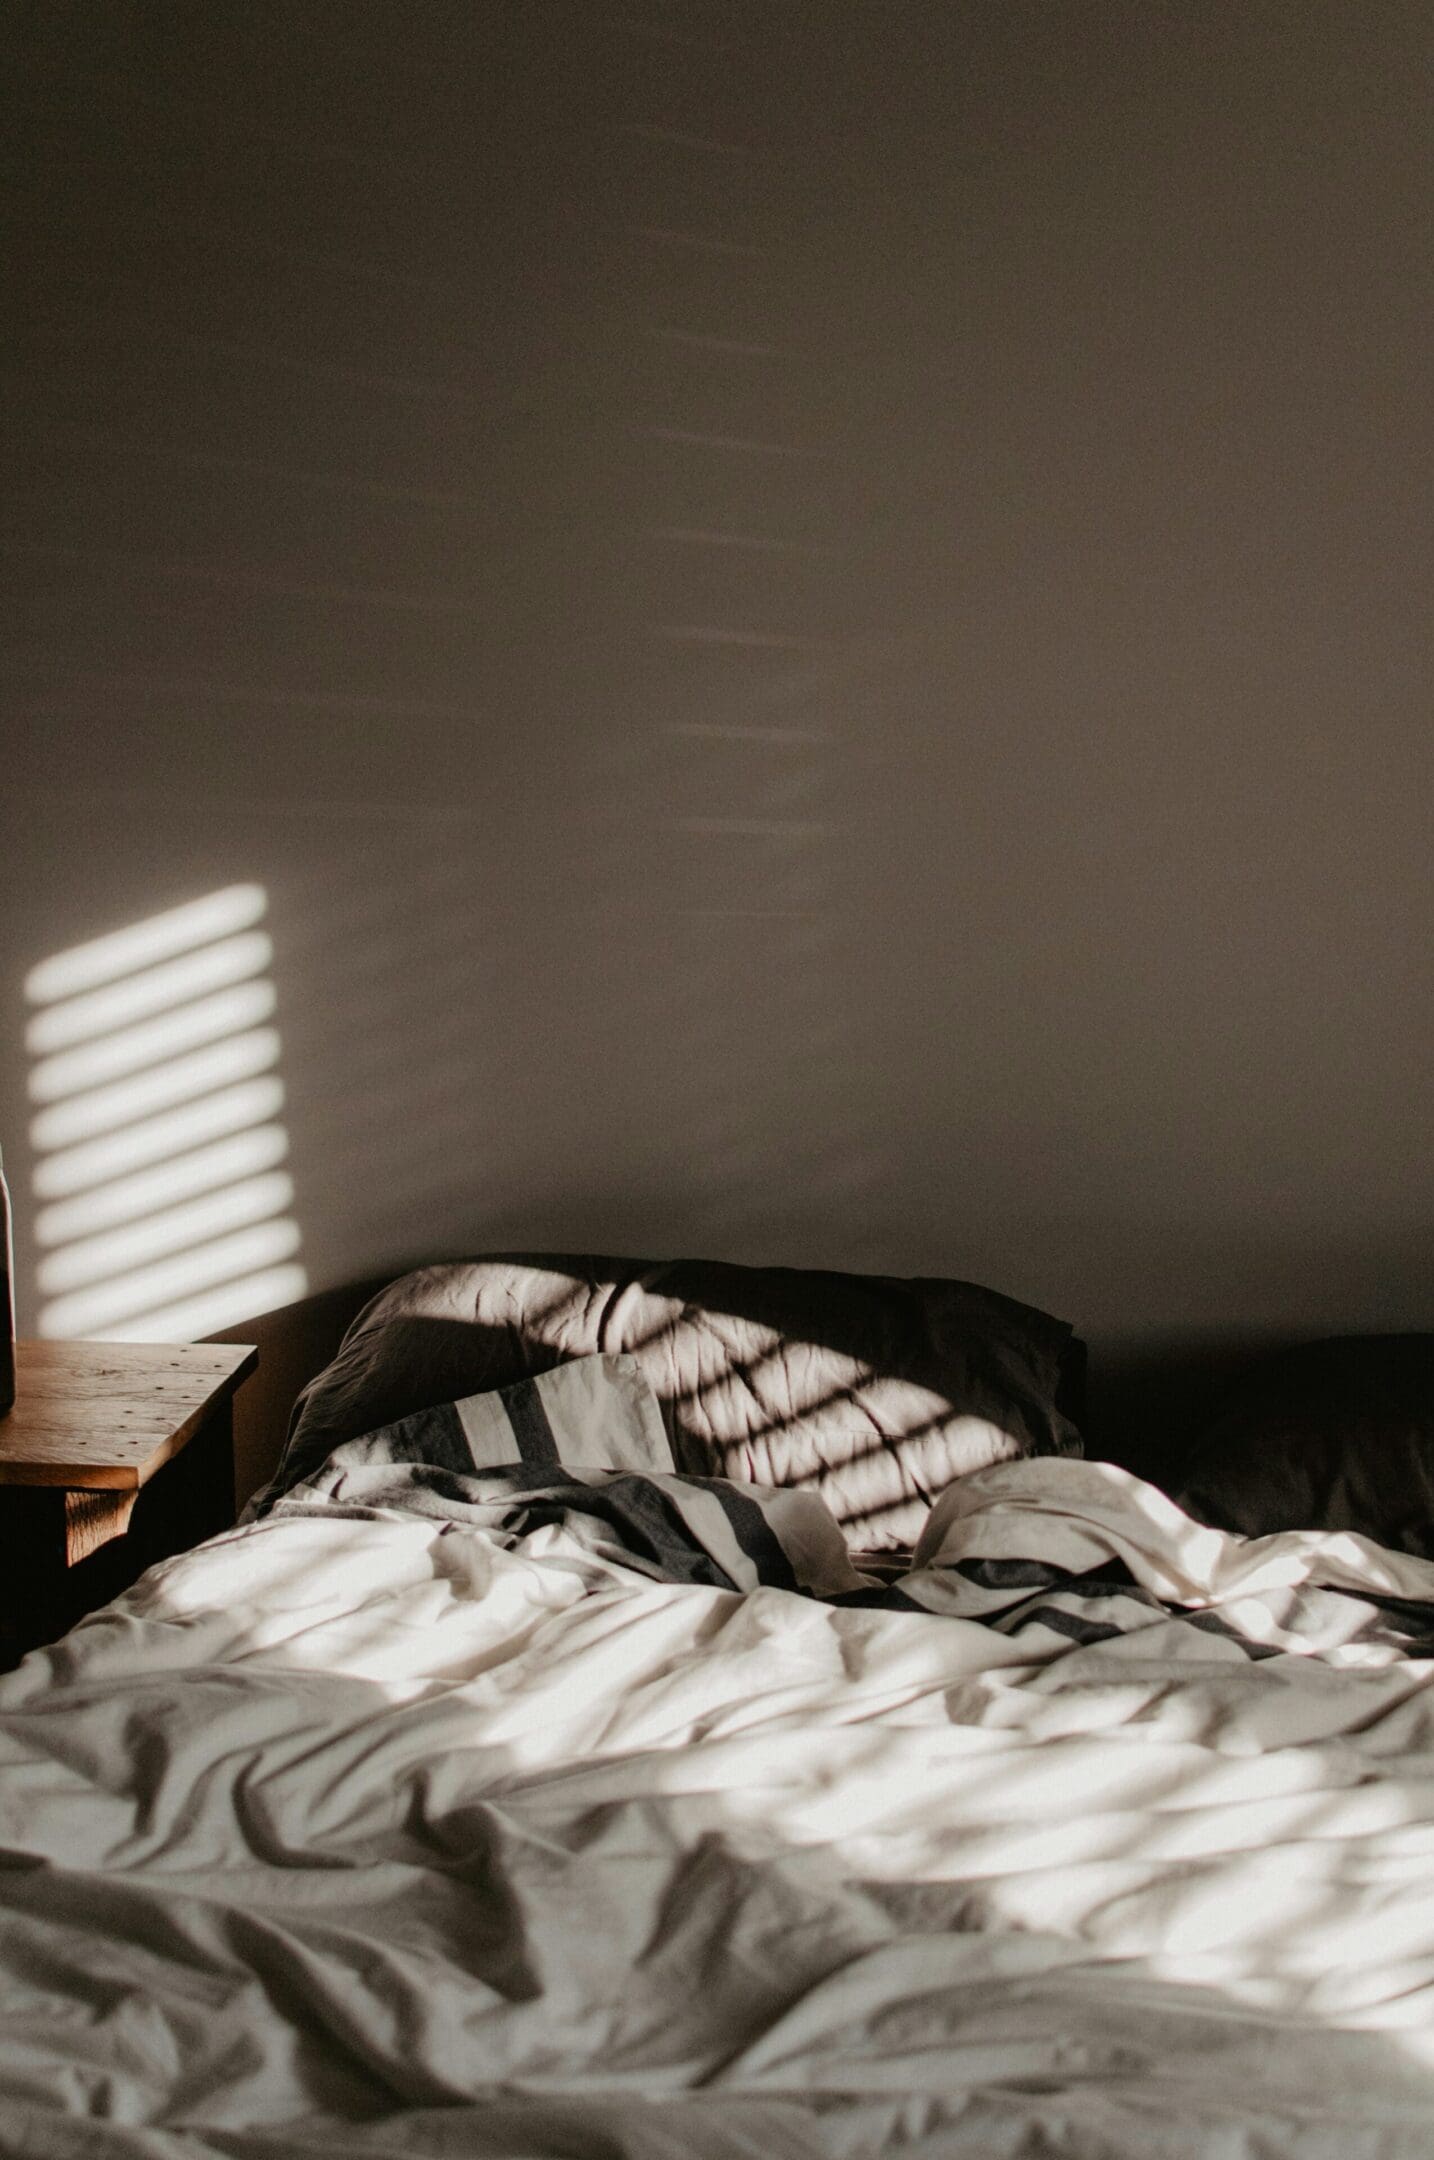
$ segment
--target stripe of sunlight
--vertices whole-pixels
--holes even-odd
[[[276,990],[268,975],[274,947],[257,925],[268,903],[261,885],[231,885],[56,955],[30,971],[25,988],[37,1011],[29,1022],[31,1124],[38,1214],[40,1333],[52,1338],[117,1334],[125,1339],[184,1339],[304,1294],[308,1278],[292,1258],[300,1245],[292,1178],[278,1167],[289,1151],[279,1118],[285,1094],[274,1070],[280,1059]]]
[[[308,1281],[304,1267],[292,1263],[234,1280],[214,1290],[108,1327],[105,1339],[115,1341],[193,1341],[296,1301],[307,1293]]]
[[[65,951],[37,965],[26,978],[25,991],[31,1004],[47,1005],[114,981],[175,955],[249,928],[264,915],[267,903],[265,889],[255,884],[236,884]]]
[[[264,973],[272,960],[272,942],[265,932],[252,931],[221,941],[117,983],[58,1004],[32,1017],[25,1034],[29,1054],[39,1058],[130,1024],[211,992]]]
[[[42,1208],[34,1221],[33,1234],[40,1247],[50,1247],[87,1237],[155,1213],[208,1190],[274,1169],[288,1155],[288,1138],[282,1127],[268,1123],[241,1133]]]
[[[28,1087],[32,1100],[45,1104],[135,1072],[215,1039],[236,1035],[271,1018],[277,1001],[272,983],[255,979],[47,1058],[33,1069]]]
[[[293,1203],[293,1180],[284,1172],[273,1172],[227,1185],[187,1203],[116,1230],[70,1243],[41,1261],[37,1273],[38,1288],[49,1296],[114,1279],[156,1259],[204,1243],[220,1234],[282,1214]]]
[[[221,1090],[178,1110],[60,1152],[37,1164],[32,1183],[41,1200],[59,1200],[106,1181],[179,1155],[203,1142],[265,1124],[277,1116],[285,1101],[282,1083],[272,1075]]]
[[[283,1218],[257,1224],[149,1266],[61,1298],[41,1308],[40,1329],[45,1337],[102,1336],[116,1323],[146,1318],[170,1304],[290,1259],[300,1244],[297,1224]]]
[[[81,1142],[269,1070],[278,1062],[280,1045],[276,1029],[262,1028],[233,1037],[130,1078],[50,1106],[31,1122],[31,1142],[40,1155]]]

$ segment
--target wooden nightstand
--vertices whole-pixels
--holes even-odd
[[[16,1403],[0,1424],[0,1670],[130,1585],[146,1567],[232,1524],[234,1517],[232,1403],[235,1390],[257,1364],[257,1351],[248,1345],[23,1341],[16,1344]]]

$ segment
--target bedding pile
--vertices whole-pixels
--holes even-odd
[[[252,1522],[165,1566],[0,1683],[0,2151],[10,2160],[281,2160],[295,2155],[798,2160],[817,2154],[1428,2160],[1434,2117],[1434,1565],[1348,1536],[1237,1537],[1196,1523],[1138,1478],[1098,1462],[1014,1460],[957,1482],[935,1507],[910,1571],[891,1584],[854,1569],[794,1588],[791,1535],[749,1489],[750,1514],[665,1469],[435,1460],[393,1430],[345,1446]]]

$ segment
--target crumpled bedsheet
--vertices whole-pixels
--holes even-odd
[[[1328,1613],[1434,1602],[1434,1566],[1344,1537],[1241,1541],[1196,1525],[1140,1481],[1104,1465],[1040,1460],[979,1472],[934,1519],[905,1603],[829,1604],[769,1587],[742,1593],[656,1582],[548,1524],[508,1541],[396,1507],[335,1512],[301,1496],[164,1568],[0,1683],[0,2154],[20,2160],[433,2156],[433,2160],[645,2160],[969,2155],[984,2160],[1428,2160],[1434,2130],[1434,1664]],[[1085,1612],[1118,1617],[1073,1633],[1047,1591],[1060,1572],[1088,1577]],[[1010,1617],[1021,1569],[1046,1570],[1029,1613]],[[1300,1636],[1300,1597],[1324,1620]]]

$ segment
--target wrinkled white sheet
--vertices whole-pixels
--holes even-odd
[[[475,1532],[389,1512],[374,1519],[300,1510],[245,1528],[151,1574],[132,1594],[0,1683],[0,2153],[44,2160],[316,2155],[659,2160],[893,2153],[1105,2160],[1428,2160],[1434,2130],[1434,1664],[1246,1651],[1173,1617],[1086,1647],[1038,1625],[1012,1637],[953,1614],[833,1608],[789,1594],[659,1586],[541,1532],[508,1553]],[[1194,1526],[1141,1482],[1100,1466],[1044,1461],[981,1472],[932,1526],[925,1583],[971,1551],[1113,1555],[1213,1611],[1227,1594],[1244,1613],[1310,1579],[1434,1599],[1434,1568],[1340,1538],[1240,1542]]]

